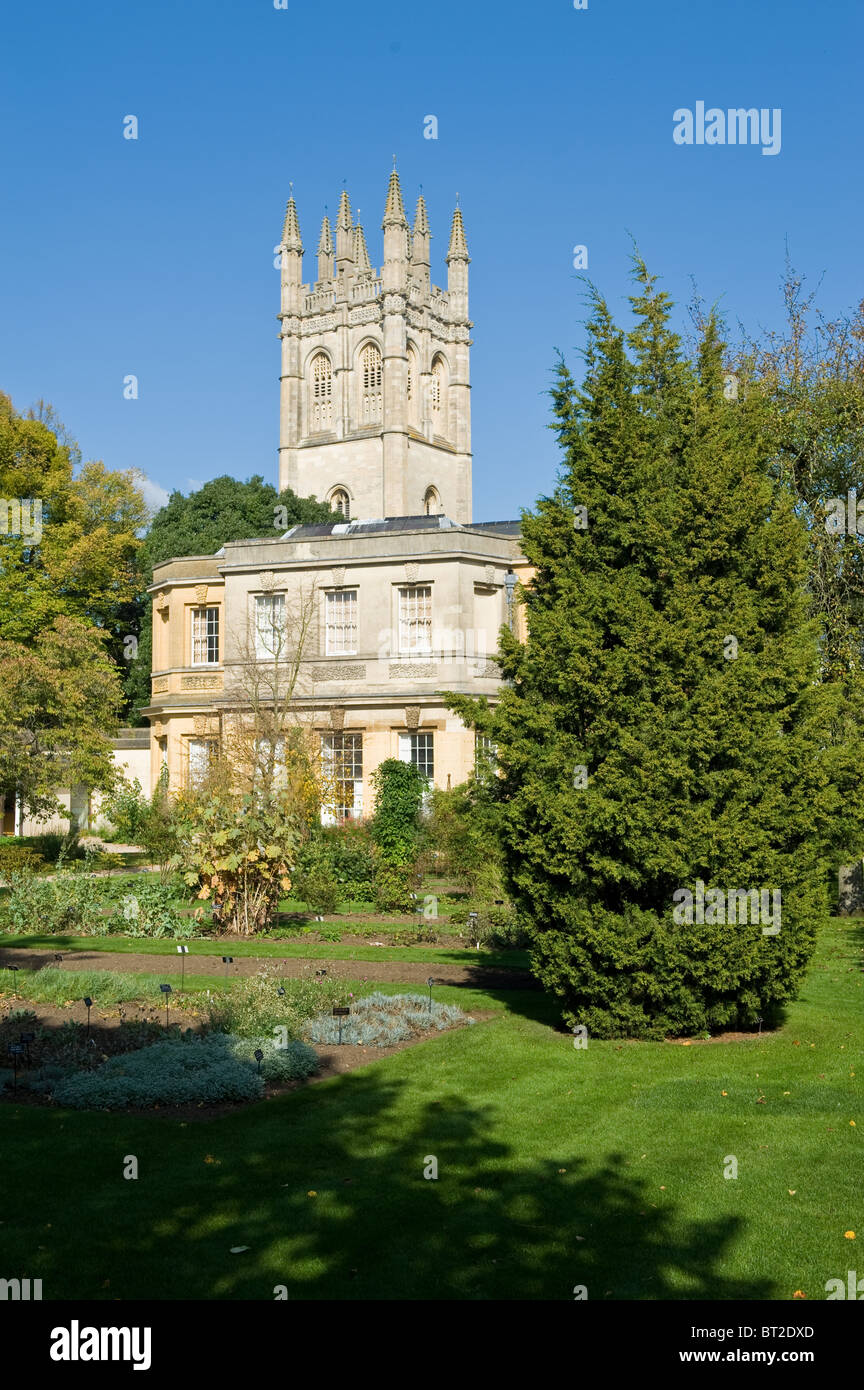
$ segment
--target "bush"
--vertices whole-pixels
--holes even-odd
[[[381,860],[378,866],[376,881],[376,905],[381,911],[405,913],[411,911],[413,905],[412,894],[412,886],[417,878],[411,866],[392,865]]]
[[[268,930],[276,916],[280,897],[292,887],[289,871],[295,861],[300,843],[301,821],[289,791],[276,790],[269,796],[238,795],[231,787],[212,785],[206,789],[190,790],[175,799],[174,820],[178,849],[169,866],[181,872],[187,887],[196,890],[199,901],[212,905],[213,923],[219,929],[246,935]]]
[[[423,926],[396,930],[390,937],[393,945],[400,946],[411,946],[421,944],[435,944],[439,938],[438,933],[435,929]]]
[[[433,1002],[430,1011],[428,998],[415,994],[389,995],[376,992],[353,1001],[351,1017],[342,1020],[342,1042],[371,1046],[387,1046],[464,1023],[474,1023],[472,1019],[457,1007]],[[320,1044],[339,1043],[339,1019],[323,1014],[312,1019],[302,1034],[307,1041]]]
[[[68,934],[88,934],[103,922],[102,912],[103,898],[98,881],[91,875],[62,871],[50,879],[28,871],[15,871],[10,876],[10,892],[2,906],[3,925],[10,931],[24,933],[30,932]]]
[[[75,1108],[121,1109],[130,1106],[175,1105],[255,1100],[263,1096],[263,1079],[258,1076],[254,1059],[237,1058],[228,1043],[207,1038],[157,1043],[138,1051],[113,1057],[93,1072],[68,1076],[56,1084],[53,1097],[58,1104]]]
[[[332,913],[336,911],[342,899],[342,890],[335,876],[331,859],[322,843],[316,839],[306,846],[300,856],[292,878],[292,895],[303,902],[316,913],[323,914]]]
[[[130,782],[123,779],[114,792],[102,801],[102,810],[117,834],[126,843],[139,844],[146,829],[150,811],[150,801],[144,794],[140,781],[136,778]]]
[[[501,807],[496,798],[499,790],[498,778],[481,775],[474,775],[468,782],[447,790],[433,789],[425,829],[424,867],[451,879],[472,896],[488,900],[503,896],[503,859],[499,834]]]
[[[180,917],[176,905],[174,888],[169,884],[142,878],[122,899],[110,923],[111,930],[134,937],[189,937],[195,935],[196,925],[194,920]]]
[[[261,1050],[264,1054],[260,1066],[260,1075],[267,1082],[276,1083],[307,1078],[319,1069],[319,1061],[316,1053],[304,1042],[290,1039],[284,1047],[272,1034],[259,1037],[243,1038],[222,1033],[209,1034],[205,1042],[212,1047],[221,1046],[236,1060],[252,1066],[257,1074],[258,1064],[254,1057],[254,1051]]]
[[[342,883],[357,888],[363,885],[374,885],[375,867],[373,844],[368,825],[355,822],[349,822],[341,826],[324,828],[320,834],[320,842],[328,858],[335,876]],[[345,890],[344,897],[351,896]]]
[[[408,911],[411,907],[410,892],[415,879],[420,843],[419,815],[427,789],[426,781],[412,764],[386,758],[376,769],[372,778],[376,796],[376,810],[370,826],[370,833],[375,849],[376,902],[384,911]]]
[[[0,837],[0,851],[7,849],[30,849],[48,864],[56,864],[61,857],[67,862],[74,859],[83,859],[85,854],[84,847],[80,844],[77,830],[66,833],[51,832],[25,837]]]
[[[32,874],[38,872],[44,865],[44,858],[29,845],[0,843],[0,880],[8,885],[13,875],[23,872]]]
[[[272,1037],[276,1028],[286,1027],[288,1038],[299,1038],[306,1021],[321,1011],[345,1000],[346,988],[338,982],[312,976],[299,979],[281,978],[275,969],[266,967],[255,975],[242,977],[229,990],[214,992],[208,1003],[209,1026],[214,1030],[249,1038],[268,1034]]]

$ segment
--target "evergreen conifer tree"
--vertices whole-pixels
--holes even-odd
[[[855,767],[862,746],[838,691],[820,686],[818,628],[808,620],[806,535],[787,484],[772,468],[763,394],[744,390],[735,401],[724,396],[723,347],[715,319],[707,320],[696,362],[688,363],[669,324],[671,306],[637,258],[636,327],[625,338],[599,295],[593,298],[584,384],[579,390],[561,362],[552,401],[565,462],[556,492],[523,519],[523,545],[535,573],[524,594],[530,636],[524,646],[502,628],[501,665],[508,683],[494,712],[454,696],[450,704],[497,742],[505,806],[503,834],[511,889],[533,935],[533,969],[543,984],[561,999],[564,1018],[598,1036],[663,1037],[768,1021],[796,993],[828,907],[827,870],[860,833]],[[694,896],[693,921],[685,921],[686,891]],[[756,889],[756,903],[729,895]],[[700,913],[700,883],[708,904]]]

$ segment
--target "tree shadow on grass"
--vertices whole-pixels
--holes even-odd
[[[583,1285],[589,1299],[764,1299],[772,1297],[769,1282],[729,1275],[730,1249],[745,1227],[739,1216],[685,1222],[671,1201],[651,1203],[660,1194],[627,1168],[622,1153],[609,1152],[589,1161],[557,1142],[538,1160],[516,1159],[517,1149],[537,1151],[538,1116],[514,1111],[512,1141],[493,1106],[469,1106],[453,1092],[409,1109],[404,1082],[375,1067],[213,1123],[187,1125],[114,1115],[49,1114],[34,1131],[20,1130],[12,1172],[45,1171],[47,1127],[51,1128],[57,1174],[34,1199],[42,1222],[51,1223],[50,1245],[27,1268],[45,1279],[45,1298],[273,1300],[281,1286],[289,1299],[570,1300]],[[141,1167],[138,1182],[120,1182],[120,1156],[137,1154]],[[68,1164],[67,1146],[80,1155],[86,1132],[92,1133],[86,1174]],[[438,1177],[424,1179],[434,1157]]]

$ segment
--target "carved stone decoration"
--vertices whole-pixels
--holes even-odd
[[[383,296],[383,312],[386,314],[403,314],[406,307],[406,301],[405,297],[399,294],[389,293]]]
[[[377,304],[370,304],[351,310],[349,316],[349,324],[354,325],[377,321],[380,317],[380,311]]]
[[[419,706],[414,705],[405,708],[405,717],[406,727],[411,730],[416,730],[420,722],[420,715],[421,711]]]
[[[222,679],[221,675],[201,675],[191,676],[181,677],[181,690],[218,690],[222,688]]]
[[[161,676],[152,678],[152,691],[153,695],[168,692],[170,683],[168,676]]]
[[[344,727],[345,713],[344,707],[333,706],[330,710],[330,720],[331,728],[335,731],[342,731]]]
[[[345,577],[346,571],[344,567],[334,567],[332,571],[332,582],[335,587],[342,587],[345,582]]]
[[[419,566],[414,563],[406,563],[405,568],[406,580],[410,583],[416,583],[419,576]]]
[[[165,736],[165,726],[164,722],[160,720],[157,720],[152,723],[152,730],[155,737],[158,740]]]
[[[352,664],[315,666],[311,667],[311,677],[314,682],[329,681],[353,681],[366,680],[366,668],[364,663],[350,663]]]
[[[389,664],[389,678],[414,679],[432,678],[437,675],[437,667],[430,663],[426,664],[398,662]]]
[[[193,726],[195,735],[200,737],[206,734],[207,730],[207,718],[203,715],[196,715],[193,720]]]
[[[155,604],[156,608],[160,613],[167,609],[168,603],[168,596],[164,591],[160,591],[156,598]]]
[[[208,586],[205,584],[195,586],[195,593],[196,601],[200,604],[206,603],[208,594]]]
[[[486,582],[490,584],[495,583],[496,575],[495,567],[490,564],[485,567]]]
[[[275,574],[271,571],[264,571],[259,576],[260,585],[263,591],[272,591],[276,583]]]

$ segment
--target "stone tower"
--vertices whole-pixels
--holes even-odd
[[[354,222],[347,191],[341,195],[335,226],[335,245],[329,219],[324,217],[317,252],[317,279],[313,285],[303,283],[303,248],[294,197],[289,198],[281,241],[281,366],[279,484],[302,496],[315,495],[354,520],[442,513],[461,523],[472,520],[468,292],[468,252],[460,208],[454,212],[447,257],[447,291],[430,283],[430,227],[422,193],[418,200],[412,230],[406,218],[398,175],[394,166],[389,183],[383,221],[383,264],[380,274],[371,266],[363,228]]]

